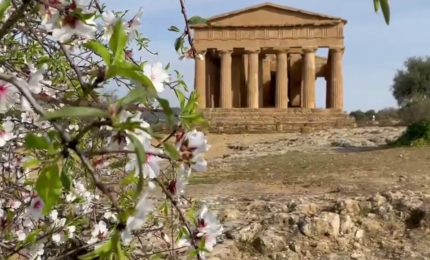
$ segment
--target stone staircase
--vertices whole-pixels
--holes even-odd
[[[346,115],[343,111],[334,109],[314,109],[290,108],[287,110],[282,110],[274,108],[264,108],[260,109],[240,108],[225,109],[221,108],[210,108],[202,111],[209,124],[209,131],[215,133],[228,133],[232,134],[243,133],[261,133],[284,132],[309,132],[333,128],[347,128],[356,126],[354,119]]]

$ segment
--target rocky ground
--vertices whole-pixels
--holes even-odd
[[[190,190],[192,195],[205,201],[216,211],[224,226],[224,233],[211,258],[216,259],[430,259],[430,148],[390,148],[385,145],[397,138],[404,129],[400,128],[374,128],[335,130],[306,134],[292,134],[228,136],[210,136],[210,142],[215,145],[215,157],[211,158],[209,173],[194,178]]]

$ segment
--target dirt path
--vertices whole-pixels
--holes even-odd
[[[309,135],[292,134],[258,135],[213,135],[209,137],[209,142],[214,145],[211,152],[210,167],[210,172],[193,177],[193,195],[201,197],[220,195],[228,197],[233,196],[247,197],[271,194],[282,195],[320,194],[329,193],[351,194],[358,193],[364,194],[391,189],[401,188],[428,191],[430,184],[430,148],[386,148],[384,145],[388,139],[393,139],[401,133],[404,129],[388,128],[368,128],[364,129],[326,131]]]
[[[282,259],[320,259],[335,260],[352,259],[356,260],[379,259],[430,259],[430,147],[418,148],[391,148],[386,144],[398,138],[404,128],[373,128],[333,130],[309,134],[245,135],[211,135],[208,140],[213,146],[209,163],[209,172],[194,175],[188,191],[193,197],[201,199],[216,213],[224,227],[223,237],[212,254],[212,260],[228,259],[235,260],[253,259],[257,260]]]

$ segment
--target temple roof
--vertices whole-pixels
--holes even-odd
[[[234,11],[214,16],[208,19],[208,25],[195,25],[192,27],[204,27],[208,26],[215,27],[238,27],[261,26],[288,26],[311,25],[320,25],[337,23],[341,22],[346,23],[347,21],[341,18],[312,12],[286,6],[270,3],[263,3],[261,4]]]

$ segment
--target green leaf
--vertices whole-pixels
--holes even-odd
[[[25,240],[24,239],[24,244],[27,245],[31,245],[35,243],[39,237],[40,234],[42,233],[41,230],[37,229],[38,230],[35,230],[29,234],[27,236]]]
[[[38,194],[43,201],[45,205],[43,211],[46,216],[55,205],[62,193],[62,188],[63,188],[59,172],[58,164],[52,164],[43,169],[40,174],[36,182],[36,189]]]
[[[138,179],[136,175],[132,174],[127,175],[126,177],[121,180],[121,186],[127,186],[132,184],[136,184],[138,183]]]
[[[159,98],[157,98],[157,99],[165,114],[167,118],[169,125],[172,125],[174,121],[174,113],[170,106],[169,101],[165,99]]]
[[[110,65],[111,59],[111,54],[108,48],[106,47],[101,43],[95,40],[92,40],[84,44],[85,47],[89,49],[102,58],[106,65]]]
[[[186,99],[185,95],[179,90],[177,89],[175,89],[175,92],[178,99],[180,103],[180,108],[183,109],[185,105]]]
[[[38,159],[33,158],[29,160],[24,161],[23,168],[28,169],[34,169],[39,167],[41,163]]]
[[[195,126],[208,126],[208,123],[201,113],[195,113],[193,114],[181,115],[182,122],[187,126],[190,128],[190,127]]]
[[[5,12],[10,8],[11,4],[11,0],[4,0],[0,2],[0,21],[2,21],[4,17]]]
[[[385,20],[387,24],[390,24],[390,9],[389,0],[380,0],[380,3],[381,7]]]
[[[136,82],[141,85],[141,86],[146,88],[148,96],[152,96],[156,95],[156,91],[151,80],[140,70],[135,70],[124,64],[119,64],[121,65],[114,65],[110,67],[107,74],[109,78],[117,76],[132,80]]]
[[[48,141],[45,137],[41,136],[38,136],[32,133],[30,133],[26,135],[25,140],[25,144],[26,148],[30,149],[41,150],[45,150],[49,149],[50,146]]]
[[[134,134],[129,134],[128,136],[133,145],[137,155],[138,162],[141,168],[142,166],[143,168],[143,164],[145,164],[147,160],[146,153],[142,143],[140,141]],[[136,196],[139,196],[143,188],[143,169],[139,169],[139,178],[138,183],[136,189]]]
[[[188,100],[188,101],[184,107],[182,111],[182,113],[186,114],[193,113],[197,108],[197,94],[196,92],[192,92]]]
[[[137,137],[133,134],[129,134],[128,136],[134,147],[137,154],[138,159],[139,163],[143,165],[147,161],[145,149],[144,149],[143,145]]]
[[[176,53],[177,51],[180,55],[181,54],[185,41],[184,36],[182,36],[178,37],[175,41],[175,47]]]
[[[91,19],[95,16],[95,13],[84,13],[82,9],[80,8],[78,9],[72,13],[72,16],[77,18],[88,25],[87,21]],[[93,26],[92,24],[91,26]]]
[[[98,247],[93,251],[84,255],[78,257],[79,259],[84,260],[102,259],[107,257],[110,256],[113,250],[113,245],[111,240],[110,240]]]
[[[118,260],[128,260],[129,258],[125,253],[123,249],[122,248],[120,237],[120,233],[117,231],[116,230],[112,238],[113,249],[115,254],[116,254]]]
[[[178,27],[174,26],[169,26],[171,27],[167,30],[174,32],[180,32],[180,29]]]
[[[180,156],[179,152],[175,146],[169,143],[164,143],[163,145],[168,156],[174,160],[178,160],[180,157]]]
[[[190,18],[189,19],[188,21],[190,25],[204,24],[208,24],[208,20],[199,16],[194,16]]]
[[[140,87],[136,87],[136,88],[131,90],[125,97],[120,100],[119,99],[119,104],[123,106],[124,106],[135,103],[141,103],[138,101],[143,101],[148,95],[146,90],[145,89]]]
[[[69,191],[72,185],[72,182],[70,176],[67,174],[65,169],[68,167],[64,167],[62,172],[61,175],[61,181],[63,186],[66,191]]]
[[[109,42],[110,49],[111,49],[114,55],[112,62],[112,64],[116,64],[119,61],[124,59],[125,55],[124,51],[127,44],[128,37],[124,27],[123,22],[120,18],[115,25],[114,28],[113,33]]]
[[[374,0],[374,7],[376,14],[379,10],[380,6],[380,0]]]
[[[53,112],[49,112],[45,114],[44,119],[47,120],[51,120],[63,118],[96,118],[100,117],[101,118],[108,117],[108,113],[107,112],[97,108],[87,107],[65,107]]]

